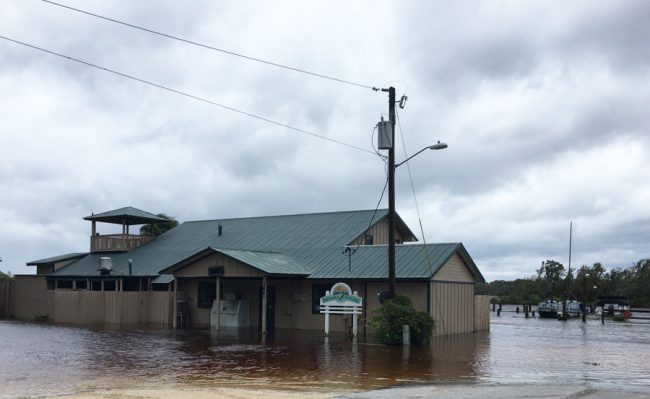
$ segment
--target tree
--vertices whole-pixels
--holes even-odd
[[[560,263],[553,260],[548,260],[543,262],[540,268],[536,270],[537,274],[537,280],[540,285],[542,296],[547,298],[552,297],[558,297],[564,295],[564,286],[561,285],[565,274],[565,267]]]
[[[152,225],[145,225],[140,228],[140,235],[145,235],[157,237],[168,231],[179,225],[178,221],[174,217],[168,216],[163,213],[161,213],[156,215],[169,220],[165,222],[160,222],[153,224],[153,231],[152,229]]]
[[[7,272],[5,273],[1,271],[0,272],[0,280],[13,280],[14,278],[14,277],[11,272]]]
[[[632,269],[633,279],[633,283],[631,284],[632,290],[630,297],[634,306],[643,307],[650,306],[650,259],[640,259]]]

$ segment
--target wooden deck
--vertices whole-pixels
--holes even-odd
[[[135,235],[127,234],[116,234],[112,235],[99,235],[91,236],[91,252],[126,252],[143,245],[153,240],[152,236]]]

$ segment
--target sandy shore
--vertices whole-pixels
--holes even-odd
[[[250,399],[254,398],[275,399],[296,399],[300,398],[311,399],[336,398],[343,399],[380,399],[397,398],[420,399],[430,398],[445,399],[459,398],[466,399],[505,399],[509,398],[548,399],[572,399],[576,398],[593,399],[641,399],[650,398],[650,394],[596,389],[584,386],[520,385],[428,385],[430,386],[403,387],[353,393],[337,391],[323,392],[233,388],[171,389],[118,389],[104,390],[55,397],[71,399],[96,399],[100,398],[131,399],[210,399],[218,398],[231,399]]]
[[[339,396],[353,394],[350,392],[341,391],[331,392],[324,392],[285,390],[255,389],[235,388],[207,388],[185,389],[131,389],[120,389],[100,390],[74,394],[70,395],[54,396],[52,398],[79,399],[97,399],[101,398],[116,399],[211,399],[220,398],[227,399],[250,399],[254,398],[273,399],[297,399],[301,398],[310,399],[318,399],[331,398]]]
[[[131,399],[210,399],[218,398],[231,399],[250,399],[254,398],[275,399],[296,399],[300,398],[311,399],[336,398],[343,399],[382,399],[397,398],[420,399],[432,398],[443,399],[506,399],[510,398],[547,399],[639,399],[650,398],[650,394],[608,390],[604,390],[583,386],[529,385],[432,385],[383,389],[363,392],[355,392],[331,391],[325,392],[239,388],[155,389],[119,389],[101,390],[83,393],[53,397],[71,399],[96,399],[100,398]]]

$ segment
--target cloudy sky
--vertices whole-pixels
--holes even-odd
[[[463,242],[488,280],[527,277],[546,258],[568,263],[569,223],[574,222],[573,265],[601,262],[607,267],[626,266],[650,254],[650,3],[646,0],[550,2],[349,1],[193,2],[59,0],[68,5],[208,45],[369,86],[394,87],[409,100],[399,113],[403,134],[397,138],[399,159],[439,140],[449,144],[448,150],[423,153],[409,163],[427,242]],[[0,270],[33,274],[25,262],[64,253],[87,251],[91,224],[81,217],[125,206],[175,216],[179,221],[374,208],[385,182],[384,162],[372,152],[373,126],[387,111],[386,93],[302,74],[163,38],[36,0],[7,0],[0,2],[0,35],[134,76],[370,151],[366,152],[275,125],[0,39]],[[397,211],[422,239],[407,167],[397,169]]]

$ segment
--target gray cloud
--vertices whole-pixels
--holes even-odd
[[[389,2],[277,3],[252,7],[235,2],[156,2],[68,2],[72,5],[208,44],[364,83],[380,85],[389,80],[410,98],[400,117],[409,154],[440,139],[450,144],[448,150],[424,153],[410,163],[427,241],[463,241],[488,279],[529,276],[543,259],[566,259],[569,221],[577,224],[575,264],[599,262],[619,267],[647,256],[648,214],[647,167],[650,119],[645,109],[650,101],[647,2],[605,3],[474,3],[423,2],[396,5]],[[182,220],[374,208],[385,179],[383,164],[376,156],[324,141],[3,41],[0,45],[0,105],[5,113],[0,131],[0,217],[7,221],[0,233],[0,267],[19,273],[30,272],[24,262],[61,253],[86,250],[89,227],[82,216],[129,205],[154,212],[165,212]],[[386,94],[325,81],[181,44],[37,2],[7,2],[0,4],[1,33],[344,142],[370,149],[372,128],[386,108]],[[397,171],[398,211],[415,230],[419,227],[405,165]],[[398,139],[398,159],[403,159],[402,142]]]

